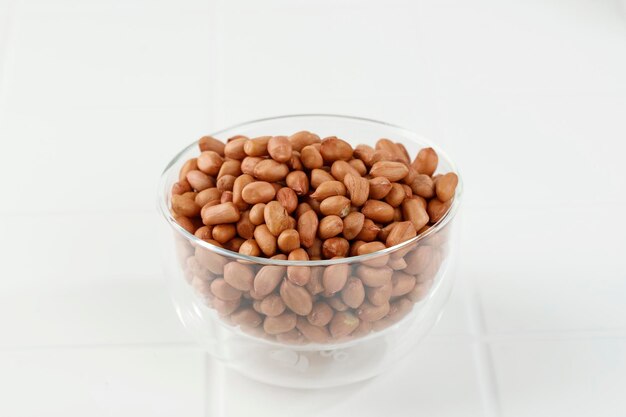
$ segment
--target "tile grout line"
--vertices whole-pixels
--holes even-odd
[[[501,410],[494,364],[489,343],[485,337],[486,330],[483,311],[481,305],[476,282],[472,279],[468,279],[468,296],[467,304],[470,327],[473,334],[478,336],[474,346],[474,356],[479,386],[485,411],[487,417],[498,417],[502,415]]]

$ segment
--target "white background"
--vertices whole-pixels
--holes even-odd
[[[626,416],[626,3],[616,0],[474,0],[306,1],[0,0],[0,257],[0,415],[5,416],[370,416]],[[155,188],[161,170],[177,150],[202,135],[237,122],[266,116],[304,112],[353,114],[397,123],[434,139],[459,163],[465,179],[462,252],[456,288],[442,321],[418,350],[393,370],[368,383],[326,391],[282,390],[250,382],[212,362],[181,328],[170,305],[161,274],[156,236]]]

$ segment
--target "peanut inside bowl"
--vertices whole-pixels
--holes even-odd
[[[416,318],[403,330],[409,335],[421,310],[428,311],[429,300],[437,290],[450,258],[450,225],[460,201],[460,183],[456,170],[443,153],[410,132],[378,122],[338,116],[308,115],[259,120],[204,137],[181,152],[164,172],[160,208],[174,230],[179,273],[202,305],[202,322],[218,320],[252,336],[255,340],[293,347],[350,345],[384,329],[399,327],[409,313]],[[215,340],[214,331],[206,336]]]

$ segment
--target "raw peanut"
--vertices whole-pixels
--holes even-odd
[[[302,171],[293,171],[288,174],[286,178],[286,182],[287,186],[293,190],[298,195],[306,195],[309,190],[309,180],[306,174]]]
[[[322,156],[318,150],[313,146],[305,146],[301,151],[300,159],[304,167],[311,170],[321,168],[324,164]]]
[[[427,209],[427,200],[422,197],[415,195],[414,195],[410,198],[417,201],[421,207],[425,210]]]
[[[255,179],[251,175],[243,174],[238,177],[234,181],[232,189],[233,195],[233,202],[239,210],[244,210],[248,207],[248,203],[244,200],[242,194],[243,190],[246,186],[255,182]]]
[[[300,237],[301,245],[307,248],[311,248],[314,242],[317,233],[319,221],[317,215],[314,211],[310,210],[299,216],[297,223],[297,230]]]
[[[293,151],[291,157],[289,161],[287,161],[287,164],[291,171],[302,171],[304,168],[301,161],[299,152]]]
[[[192,234],[194,234],[196,230],[196,228],[193,222],[188,217],[181,215],[178,214],[174,215],[174,220],[184,229],[188,232]]]
[[[295,328],[297,317],[295,313],[289,312],[285,312],[279,316],[271,317],[267,317],[264,319],[263,326],[265,332],[271,335],[275,335],[287,332]]]
[[[402,270],[406,268],[407,264],[404,259],[405,258],[392,256],[388,263],[388,266],[397,271],[398,270]]]
[[[393,222],[383,227],[380,231],[377,236],[378,240],[382,242],[385,242],[388,236],[397,223],[398,222]]]
[[[375,162],[373,160],[375,152],[375,149],[368,145],[361,144],[357,146],[354,150],[354,157],[364,162],[365,165],[369,167]]]
[[[311,267],[311,276],[309,281],[306,285],[307,290],[313,295],[321,294],[324,290],[322,282],[323,270],[325,269],[322,267]],[[313,259],[310,253],[309,254],[310,259]]]
[[[285,253],[288,253],[300,247],[300,241],[299,236],[297,231],[293,229],[288,229],[281,232],[277,239],[277,243],[280,250]]]
[[[326,327],[322,327],[310,324],[304,317],[298,317],[297,320],[296,327],[304,336],[306,338],[312,342],[317,343],[327,343],[330,338],[330,335]]]
[[[292,282],[297,285],[304,286],[309,282],[311,275],[311,271],[310,267],[304,266],[287,266],[287,278]],[[306,251],[302,248],[298,248],[290,252],[288,256],[288,260],[299,261],[308,261],[309,257]]]
[[[289,161],[291,158],[293,150],[291,143],[286,136],[274,136],[269,139],[267,146],[267,150],[272,159],[278,162],[283,163]]]
[[[392,276],[392,289],[391,296],[396,297],[401,296],[407,294],[412,291],[416,284],[416,280],[414,276],[405,273],[401,271],[395,271]]]
[[[242,174],[241,167],[241,162],[238,160],[225,160],[221,167],[219,172],[216,178],[219,178],[225,175],[232,175],[236,177]]]
[[[405,297],[403,297],[391,303],[390,304],[390,310],[387,315],[387,318],[393,322],[398,322],[403,318],[411,311],[413,307],[413,303]]]
[[[343,228],[343,223],[342,219],[338,216],[334,215],[324,217],[321,221],[320,220],[318,234],[321,239],[327,239],[338,235],[342,232]]]
[[[385,150],[392,154],[395,161],[404,163],[408,165],[410,162],[410,160],[407,153],[406,155],[406,150],[401,149],[397,144],[388,139],[381,138],[377,141],[376,145],[376,149]]]
[[[286,210],[278,201],[272,201],[267,203],[264,210],[264,219],[268,229],[274,236],[279,236],[281,232],[289,228],[289,216]]]
[[[408,199],[403,202],[402,207],[402,211],[404,219],[410,221],[413,225],[416,230],[419,230],[426,225],[429,221],[429,215],[421,204],[417,199]]]
[[[212,230],[213,226],[202,226],[194,232],[194,235],[200,239],[205,240],[212,240]]]
[[[327,239],[323,242],[322,249],[323,254],[326,259],[330,259],[336,257],[344,257],[348,254],[349,248],[349,244],[347,240],[343,238],[339,237],[335,237]]]
[[[216,186],[218,190],[223,191],[221,192],[228,191],[232,191],[236,177],[232,175],[224,175],[218,179]]]
[[[292,146],[293,150],[300,152],[303,148],[309,145],[320,142],[319,136],[313,133],[306,131],[302,131],[295,133],[288,138]]]
[[[391,297],[392,291],[393,286],[391,280],[383,285],[378,287],[368,287],[366,290],[366,296],[368,300],[372,305],[377,306],[388,304]]]
[[[212,151],[217,152],[220,156],[224,156],[224,148],[225,146],[223,142],[210,136],[205,136],[200,138],[198,143],[200,151]]]
[[[413,197],[413,192],[410,186],[406,184],[401,184],[402,187],[405,193],[405,199],[408,199]]]
[[[198,245],[195,249],[194,255],[199,264],[203,267],[216,274],[222,275],[223,271],[223,267],[227,261],[223,256],[208,250]],[[219,242],[211,240],[206,242],[216,246],[221,247],[221,245]]]
[[[320,208],[320,202],[308,196],[305,201],[317,215],[321,215],[322,214]]]
[[[367,168],[362,160],[358,159],[353,159],[348,162],[353,169],[357,171],[357,172],[360,176],[364,176],[367,175]]]
[[[350,312],[339,312],[335,314],[329,325],[329,329],[332,336],[335,338],[349,335],[351,333],[357,328],[360,322],[359,318]]]
[[[228,241],[223,244],[224,248],[234,252],[238,252],[240,248],[240,247],[245,241],[246,240],[238,236],[237,236],[232,239]]]
[[[428,207],[427,211],[429,218],[430,223],[435,224],[444,217],[451,205],[451,199],[446,202],[442,202],[436,198],[432,198],[428,203]]]
[[[240,217],[240,213],[236,206],[231,202],[227,202],[208,207],[203,208],[201,215],[204,225],[214,225],[228,223],[233,223],[238,221]]]
[[[198,206],[203,207],[211,201],[219,201],[221,198],[221,192],[216,188],[208,188],[198,193],[195,198],[195,201]]]
[[[373,178],[369,180],[369,199],[379,200],[384,198],[390,191],[392,187],[391,182],[387,178],[383,177],[379,177],[377,178]]]
[[[257,257],[261,255],[261,251],[255,239],[249,239],[242,243],[240,247],[238,252],[241,254],[249,256],[253,256]]]
[[[286,210],[290,214],[294,212],[297,207],[298,203],[298,198],[294,190],[287,187],[282,187],[276,194],[276,199]]]
[[[382,250],[386,249],[386,245],[381,242],[377,241],[376,241],[365,243],[361,245],[360,246],[358,250],[358,255],[363,255],[368,254]]]
[[[267,203],[273,200],[276,194],[274,187],[269,182],[263,181],[257,181],[249,183],[242,188],[241,194],[242,200],[248,204]]]
[[[232,202],[233,197],[233,193],[230,191],[224,191],[221,196],[220,201],[220,203],[223,203]]]
[[[269,230],[267,225],[261,224],[255,228],[254,233],[254,238],[259,247],[263,253],[267,256],[272,256],[276,253],[277,245],[277,241],[275,236]]]
[[[285,274],[286,268],[282,266],[272,265],[265,265],[257,273],[254,279],[254,290],[259,296],[264,297],[273,292],[281,281]]]
[[[313,304],[311,295],[305,288],[292,283],[288,280],[283,280],[280,289],[280,295],[286,305],[290,310],[299,315],[305,316],[311,313]]]
[[[269,317],[275,317],[280,315],[286,310],[286,306],[282,298],[277,294],[270,294],[261,301],[260,302],[259,306],[261,313]]]
[[[336,196],[344,196],[346,193],[346,188],[342,182],[333,180],[324,182],[317,187],[314,193],[312,193],[310,197],[318,201],[322,201],[329,197]]]
[[[364,302],[357,311],[357,315],[359,319],[364,321],[373,322],[377,321],[383,318],[389,311],[390,307],[389,303],[383,304],[379,306],[372,305],[368,302]]]
[[[191,283],[192,287],[197,293],[205,298],[209,299],[213,299],[216,297],[212,293],[210,289],[210,281],[200,278],[196,276],[192,278],[192,282]]]
[[[213,179],[203,172],[199,170],[192,170],[187,173],[186,178],[188,182],[196,191],[201,191],[212,187],[216,184]]]
[[[378,287],[384,285],[390,281],[393,273],[392,269],[388,267],[374,268],[366,265],[359,265],[356,270],[356,274],[361,280],[364,284],[370,287]]]
[[[404,157],[404,161],[408,164],[410,164],[410,155],[408,151],[405,146],[401,143],[400,142],[396,142],[395,144],[400,151]]]
[[[345,175],[343,180],[347,191],[353,205],[358,207],[363,205],[367,200],[369,196],[370,186],[369,181],[365,178],[349,173]]]
[[[442,176],[437,180],[436,185],[436,191],[437,197],[441,202],[446,202],[452,199],[455,193],[455,190],[458,184],[458,176],[454,173],[450,172]]]
[[[178,195],[191,191],[191,186],[188,181],[185,179],[180,181],[173,184],[171,193],[173,194],[171,195]]]
[[[237,160],[241,160],[247,156],[244,150],[244,145],[249,140],[245,137],[240,137],[233,140],[231,140],[225,145],[224,152],[225,157],[230,159]]]
[[[241,296],[241,292],[228,284],[223,278],[219,278],[211,281],[211,292],[219,299],[227,301],[239,299]]]
[[[254,273],[251,267],[237,262],[228,262],[224,267],[224,280],[232,287],[240,291],[249,291],[253,288],[254,278]]]
[[[263,321],[263,319],[256,311],[251,308],[244,308],[238,310],[231,314],[231,318],[234,324],[244,327],[256,327],[260,325]]]
[[[299,203],[297,208],[296,209],[296,217],[298,218],[302,215],[307,211],[311,211],[313,210],[309,204],[304,202],[303,203]]]
[[[221,317],[227,316],[233,313],[240,306],[241,300],[240,298],[233,300],[223,300],[216,297],[212,302],[213,307],[218,313]]]
[[[220,224],[214,226],[212,232],[213,239],[223,244],[229,241],[235,237],[236,233],[236,227],[232,224]]]
[[[263,158],[259,157],[247,157],[242,160],[240,167],[241,171],[245,174],[251,175],[251,177],[254,173],[254,169],[259,162],[263,160]]]
[[[386,161],[379,161],[374,164],[370,170],[370,175],[373,177],[383,177],[387,178],[390,182],[394,182],[402,180],[408,173],[408,167],[404,164],[400,162]]]
[[[348,306],[343,302],[339,296],[335,296],[333,297],[327,298],[327,301],[330,306],[336,311],[340,312],[349,310],[349,306]],[[322,294],[326,297],[328,297],[327,293]]]
[[[394,212],[393,221],[395,222],[399,222],[403,220],[403,218],[402,211],[400,207],[394,207]]]
[[[431,148],[422,148],[419,152],[415,159],[411,164],[414,169],[420,174],[425,174],[429,176],[432,176],[436,169],[438,164],[438,157],[435,151]]]
[[[186,176],[189,171],[198,169],[197,160],[197,158],[193,158],[186,161],[181,168],[179,172],[179,181],[181,181],[186,180]]]
[[[327,294],[334,294],[342,290],[346,283],[350,270],[350,266],[346,264],[336,264],[327,266],[323,273],[322,281],[324,289]]]
[[[211,151],[205,151],[200,154],[197,159],[197,169],[198,169],[206,174],[214,177],[218,174],[222,164],[223,164],[224,160],[217,152]]]
[[[393,183],[390,191],[385,198],[385,202],[386,202],[394,208],[399,206],[403,202],[406,197],[406,194],[401,184],[397,183]]]
[[[376,222],[387,223],[392,221],[394,216],[394,210],[392,206],[384,202],[376,200],[368,200],[364,205],[361,211],[366,217]]]
[[[236,227],[237,235],[245,239],[252,239],[254,235],[254,231],[256,227],[250,220],[249,216],[251,211],[244,211],[241,215],[240,220],[237,222]]]
[[[370,333],[372,329],[372,325],[370,322],[362,321],[361,321],[358,327],[351,333],[351,337],[355,338],[359,338],[365,336]]]
[[[418,174],[410,185],[413,192],[417,195],[424,198],[428,199],[432,198],[435,194],[435,187],[432,179],[430,176],[423,174]]]
[[[171,201],[172,209],[178,214],[188,217],[194,217],[200,214],[201,206],[197,205],[194,199],[186,197],[182,195],[172,195]]]
[[[407,174],[403,179],[402,181],[404,185],[406,185],[410,186],[417,176],[419,175],[415,169],[410,165],[408,166],[409,170]]]
[[[352,158],[353,150],[350,144],[334,136],[325,138],[321,141],[320,152],[324,160],[328,162],[332,162],[338,160],[342,160],[347,161]]]
[[[333,310],[326,302],[322,301],[318,301],[313,304],[312,310],[307,317],[308,322],[312,325],[322,327],[327,325],[331,320],[334,314]]]
[[[358,256],[358,251],[361,246],[368,243],[360,240],[357,240],[353,242],[350,247],[349,256]]]
[[[416,284],[413,290],[406,295],[407,298],[415,303],[420,301],[424,299],[429,293],[434,281],[430,280],[423,282]]]
[[[259,225],[264,223],[264,215],[265,203],[257,203],[251,208],[250,213],[250,219],[251,223],[258,226]]]
[[[327,216],[332,215],[336,215],[342,218],[348,215],[350,211],[350,200],[344,196],[338,195],[329,197],[323,200],[320,205],[320,209],[323,214]],[[367,216],[368,215],[364,213]]]
[[[246,154],[253,157],[259,157],[268,155],[268,143],[271,137],[272,136],[262,136],[260,137],[252,138],[244,143],[243,149]]]
[[[253,173],[254,177],[262,181],[275,182],[284,180],[288,173],[289,173],[289,169],[287,165],[283,163],[280,163],[272,159],[264,159],[256,164],[254,168]]]
[[[411,239],[416,236],[416,231],[414,226],[411,221],[397,222],[386,239],[386,245],[389,247],[394,246]]]
[[[312,187],[317,189],[321,184],[327,181],[335,181],[334,177],[326,171],[322,169],[312,169],[310,177],[310,184]]]
[[[374,240],[381,229],[379,226],[374,223],[371,219],[365,218],[363,222],[363,226],[361,230],[356,237],[359,240],[369,242]]]
[[[441,262],[439,253],[436,251],[434,251],[433,256],[427,267],[421,272],[417,275],[416,279],[418,283],[423,282],[428,280],[432,280],[435,278],[440,266]]]
[[[306,344],[306,339],[300,331],[296,327],[288,332],[282,333],[276,335],[276,340],[281,343],[286,344]]]
[[[351,308],[357,308],[363,303],[365,296],[365,289],[361,280],[356,277],[349,277],[344,287],[341,292],[341,298],[343,302]]]
[[[331,175],[337,180],[343,182],[344,178],[347,174],[351,174],[357,177],[361,176],[348,162],[341,160],[334,162],[331,167]]]
[[[358,212],[351,212],[343,219],[343,223],[342,230],[343,235],[346,239],[351,240],[355,238],[359,234],[363,228],[365,217],[362,213]]]
[[[412,275],[416,275],[421,273],[426,270],[434,256],[435,256],[435,252],[431,246],[421,245],[411,252],[407,254],[404,258],[407,264],[407,265],[403,272]]]

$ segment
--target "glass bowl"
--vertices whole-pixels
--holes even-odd
[[[253,379],[275,385],[297,388],[324,388],[352,383],[370,378],[380,373],[411,351],[437,321],[450,294],[454,277],[449,271],[455,262],[456,229],[454,220],[461,201],[462,187],[460,176],[454,199],[448,213],[427,231],[408,241],[379,252],[340,259],[312,261],[287,261],[247,256],[212,245],[192,235],[176,223],[170,211],[170,188],[178,179],[179,170],[185,161],[200,154],[195,141],[176,155],[163,172],[158,193],[158,207],[165,220],[162,224],[163,257],[168,285],[177,314],[184,326],[210,354],[231,368]],[[272,336],[265,334],[262,326],[237,326],[228,314],[250,308],[254,300],[246,298],[225,302],[213,296],[210,285],[213,280],[221,278],[228,263],[237,263],[235,270],[255,274],[263,268],[284,275],[288,267],[300,267],[310,271],[315,298],[328,302],[351,329],[358,322],[358,327],[348,335],[329,337],[327,331],[321,332],[308,328],[306,317],[297,316],[298,330]],[[385,123],[361,118],[332,115],[291,115],[251,121],[216,132],[211,135],[222,140],[237,135],[252,137],[267,135],[288,135],[305,129],[323,137],[336,136],[353,144],[367,144],[373,146],[378,139],[385,138],[404,144],[412,159],[422,147],[434,147],[439,157],[438,173],[458,172],[452,161],[436,146],[411,131]],[[370,291],[378,280],[392,280],[395,294],[387,305],[382,307],[369,303],[356,309],[349,308],[337,295],[326,299],[321,282],[324,276],[345,273],[366,283],[365,290]],[[411,289],[406,293],[406,281]]]

